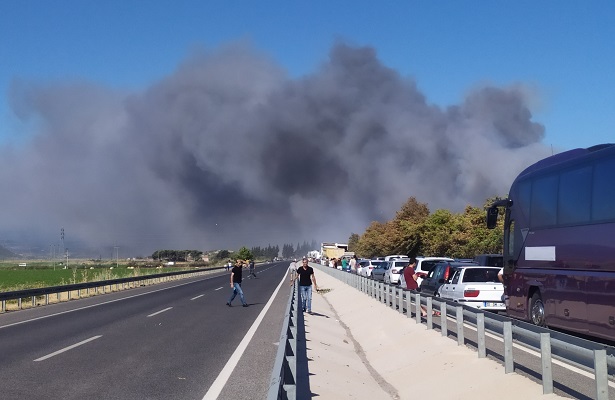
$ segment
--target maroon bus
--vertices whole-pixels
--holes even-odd
[[[508,314],[513,317],[530,321],[536,325],[554,327],[615,341],[615,144],[603,144],[585,149],[575,149],[546,158],[525,169],[513,182],[507,199],[495,202],[487,211],[487,226],[493,229],[496,225],[499,209],[504,208],[504,279]]]

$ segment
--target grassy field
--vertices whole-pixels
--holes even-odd
[[[187,263],[181,263],[172,267],[157,268],[150,262],[143,262],[117,263],[113,261],[105,262],[86,260],[73,260],[66,269],[57,262],[53,265],[50,261],[40,260],[28,260],[25,267],[19,265],[25,261],[6,261],[0,262],[0,292],[88,282],[105,280],[186,270],[204,266]]]

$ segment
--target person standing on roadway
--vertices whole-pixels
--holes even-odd
[[[406,288],[409,290],[413,290],[418,291],[418,282],[417,284],[418,277],[414,269],[417,263],[416,258],[410,258],[409,263],[404,269],[403,273],[406,284]]]
[[[312,315],[311,307],[312,291],[312,283],[317,291],[318,289],[313,268],[309,266],[307,258],[302,259],[302,266],[297,269],[297,277],[291,281],[291,286],[298,277],[299,281],[299,287],[301,294],[302,308],[303,312],[307,312]]]
[[[253,278],[252,277],[256,278],[255,269],[255,265],[254,260],[250,260],[248,266],[249,264],[249,278]]]
[[[357,263],[357,259],[356,255],[353,255],[349,262],[350,266],[350,272],[356,274]]]
[[[296,277],[297,271],[296,258],[294,261],[290,263],[289,268],[289,273],[291,285]]]
[[[238,258],[235,265],[231,271],[230,278],[230,286],[233,290],[232,294],[230,298],[227,302],[226,305],[230,307],[232,306],[232,302],[238,293],[243,306],[244,307],[248,307],[244,297],[244,294],[241,287],[242,277],[242,263]]]

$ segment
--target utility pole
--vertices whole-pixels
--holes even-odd
[[[119,246],[114,246],[114,248],[116,255],[116,268],[119,268]]]
[[[65,246],[64,239],[64,229],[62,226],[61,231],[61,240],[63,251],[65,252],[67,261],[66,266],[67,269],[68,267],[68,252]],[[61,255],[61,253],[58,253],[58,255]]]

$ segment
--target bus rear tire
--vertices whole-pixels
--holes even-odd
[[[532,296],[530,300],[529,315],[529,319],[532,324],[542,327],[546,327],[545,310],[544,304],[540,294],[537,290]]]

